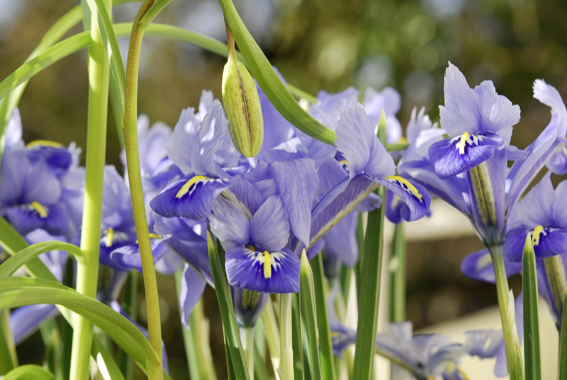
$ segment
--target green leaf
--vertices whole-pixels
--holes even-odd
[[[4,378],[4,380],[27,380],[31,379],[36,380],[53,380],[54,376],[51,372],[39,366],[35,365],[24,365],[10,371]]]
[[[227,361],[230,357],[229,363],[232,367],[237,379],[249,379],[249,376],[239,335],[239,330],[233,308],[230,286],[229,286],[224,269],[221,264],[215,243],[212,238],[210,232],[207,232],[208,251],[210,263],[222,320],[225,342],[225,348],[227,351]]]
[[[4,375],[18,366],[17,354],[16,353],[15,346],[9,322],[10,312],[9,310],[0,310],[0,376]]]
[[[303,346],[301,320],[301,314],[300,299],[299,294],[294,294],[292,301],[292,343],[294,362],[294,379],[303,379],[304,370],[303,353]]]
[[[534,251],[531,240],[531,234],[527,234],[523,254],[522,280],[523,301],[524,335],[524,340],[525,378],[533,380],[537,380],[541,379],[541,370],[539,330],[538,303],[538,294],[537,273],[536,260]]]
[[[393,322],[400,322],[405,320],[406,286],[406,244],[404,232],[404,224],[400,223],[395,225],[394,238],[392,244],[392,252],[389,264],[389,267],[391,275],[391,281],[390,320]]]
[[[334,366],[334,358],[331,341],[331,336],[325,299],[324,284],[324,275],[323,270],[322,255],[318,254],[311,262],[312,265],[317,315],[317,323],[319,335],[322,374],[324,379],[336,379],[336,374]]]
[[[309,349],[309,363],[311,370],[312,378],[316,380],[322,379],[321,370],[321,366],[319,356],[319,345],[317,321],[317,313],[315,299],[315,293],[313,279],[313,274],[304,249],[301,258],[300,284],[301,313],[307,334],[307,338]]]
[[[560,341],[559,362],[559,375],[558,380],[567,380],[567,307],[564,307],[562,320]],[[564,299],[564,305],[567,305],[567,292]]]
[[[231,0],[220,0],[221,5],[226,20],[243,55],[250,70],[267,97],[274,106],[289,122],[308,135],[327,144],[333,145],[337,137],[335,132],[318,122],[307,113],[296,101],[282,82],[277,75],[262,51],[249,32],[237,12]]]
[[[383,228],[385,207],[369,212],[364,244],[364,264],[361,269],[360,283],[358,289],[359,313],[353,374],[353,379],[368,380],[372,379],[377,329],[381,275],[383,251]],[[386,193],[384,187],[380,187],[377,192],[382,199],[382,205],[386,204]]]
[[[146,361],[151,360],[157,362],[157,357],[145,336],[127,319],[107,306],[97,301],[59,283],[37,279],[18,277],[2,277],[0,281],[0,309],[13,308],[33,304],[54,304],[63,306],[88,319],[100,328],[135,360],[144,369]]]
[[[83,254],[79,247],[72,244],[59,241],[49,241],[35,244],[22,250],[5,261],[0,267],[0,277],[6,277],[10,276],[14,273],[21,267],[41,254],[56,250],[62,250],[73,254],[79,261]]]

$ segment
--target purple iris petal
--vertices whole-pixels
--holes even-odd
[[[445,76],[444,88],[445,98],[445,105],[440,107],[440,120],[442,128],[452,137],[459,136],[466,132],[471,134],[486,133],[494,133],[500,135],[505,145],[509,145],[513,125],[517,124],[520,118],[520,110],[518,106],[513,104],[505,97],[497,94],[491,81],[484,81],[474,89],[470,88],[464,76],[457,67],[449,63]]]
[[[242,246],[250,242],[250,224],[247,216],[238,206],[231,202],[222,198],[218,198],[213,205],[214,215],[209,215],[211,230],[216,237],[220,240],[225,250],[229,249],[236,246]]]
[[[131,270],[133,269],[142,272],[142,267],[140,251],[138,243],[134,243],[119,248],[113,251],[110,255],[110,259],[113,264],[112,267],[119,270]],[[152,239],[151,244],[152,252],[154,259],[154,263],[160,260],[168,251],[168,247],[163,243],[163,239]]]
[[[244,178],[240,178],[229,190],[242,205],[252,214],[256,212],[262,203],[263,199],[261,194],[254,186],[250,181]]]
[[[550,177],[549,172],[542,180],[531,189],[521,202],[515,203],[513,210],[513,219],[510,224],[511,227],[515,227],[519,224],[530,228],[534,228],[539,225],[547,226],[551,226],[555,225],[554,216],[554,204],[556,197]]]
[[[267,253],[254,251],[244,247],[235,247],[228,250],[225,257],[226,270],[229,283],[233,286],[254,291],[268,293],[295,293],[299,291],[299,285],[300,261],[299,257],[289,250],[285,248],[278,252],[271,252]],[[266,270],[267,264],[271,265],[271,270]],[[269,258],[265,257],[269,254]]]
[[[373,177],[383,177],[395,174],[395,165],[392,158],[388,154],[386,150],[375,134],[363,107],[358,103],[352,103],[345,111],[341,113],[340,118],[337,123],[337,138],[335,144],[339,150],[344,156],[348,162],[349,172],[351,178],[363,172],[367,173]]]
[[[151,208],[158,214],[167,217],[171,217],[176,216],[189,218],[195,220],[205,220],[211,211],[213,203],[220,193],[231,186],[232,182],[230,179],[216,179],[204,177],[193,176],[180,181],[174,182],[161,191],[159,195],[153,199],[150,203]],[[188,189],[184,188],[192,180],[194,181]]]
[[[309,112],[311,116],[329,128],[335,130],[337,121],[341,109],[347,106],[351,103],[357,101],[358,95],[358,90],[351,87],[341,92],[340,93],[330,94],[323,90],[319,91],[317,95],[317,102],[311,106]]]
[[[402,129],[400,124],[395,115],[401,109],[401,97],[399,93],[391,87],[385,87],[382,91],[378,92],[368,86],[365,93],[363,104],[372,126],[376,126],[378,122],[382,110],[385,112],[387,121],[387,141],[390,143],[396,143],[402,136]]]
[[[18,308],[10,314],[10,327],[16,346],[32,334],[44,323],[58,315],[59,311],[55,305],[47,304],[38,304],[36,305],[29,305]]]
[[[318,191],[319,187],[317,172],[315,168],[315,161],[308,159],[300,159],[298,160],[277,162],[270,164],[270,173],[274,179],[284,206],[288,213],[290,222],[291,228],[296,237],[307,246],[309,243],[309,228],[311,225],[311,210],[314,198]]]
[[[469,355],[477,356],[483,359],[496,357],[503,341],[503,335],[502,330],[477,330],[475,331],[469,331],[465,332],[465,349]]]
[[[567,253],[567,229],[544,228],[542,232],[538,234],[537,230],[533,232],[533,240],[538,241],[534,245],[534,251],[537,259],[542,259]]]
[[[311,246],[323,236],[337,223],[376,188],[376,184],[364,175],[359,175],[350,181],[346,180],[341,183],[334,189],[321,199],[321,201],[313,208],[313,222],[311,226]],[[342,190],[335,195],[335,189]],[[327,198],[333,198],[329,203]]]
[[[250,221],[250,239],[256,246],[268,251],[277,251],[283,248],[287,243],[289,239],[289,217],[284,207],[280,197],[276,196],[272,196],[265,201],[254,215]]]
[[[47,206],[41,205],[47,214],[43,217],[37,210],[30,205],[24,205],[11,207],[5,210],[6,218],[19,233],[24,235],[38,228],[43,229],[51,235],[66,235],[69,229],[69,222],[65,207],[62,203],[58,203]]]
[[[555,194],[556,198],[553,208],[554,212],[554,217],[557,227],[567,228],[567,181],[562,181],[555,190]]]
[[[33,162],[38,161],[44,161],[53,169],[59,171],[66,171],[71,165],[73,161],[72,155],[67,148],[63,147],[57,147],[41,145],[35,145],[30,148],[29,147],[27,151],[31,161]]]
[[[207,282],[196,272],[192,269],[189,265],[185,264],[181,280],[180,305],[182,312],[181,321],[185,328],[189,329],[189,318],[191,313],[204,291]]]
[[[9,121],[7,127],[5,145],[6,150],[16,146],[17,144],[21,144],[22,133],[22,129],[20,113],[18,108],[15,108]]]
[[[331,228],[323,238],[325,242],[325,246],[327,254],[340,258],[347,267],[354,267],[357,263],[359,254],[358,249],[357,234],[356,234],[358,222],[358,214],[352,211],[341,220],[332,228]]]
[[[495,273],[490,254],[487,248],[470,254],[461,262],[461,272],[471,279],[489,283],[495,283]],[[505,261],[504,259],[506,274],[509,277],[521,271],[522,267],[522,262],[518,263],[510,261],[505,257]],[[523,248],[523,242],[522,244],[522,250]]]
[[[394,193],[402,200],[403,204],[399,206],[399,213],[402,218],[407,221],[413,221],[422,218],[428,212],[431,201],[431,196],[424,187],[418,185],[414,185],[403,177],[395,176],[384,179],[378,178],[371,180],[385,187]]]
[[[444,179],[467,171],[487,160],[494,154],[495,150],[503,148],[503,142],[500,136],[493,134],[481,135],[457,136],[455,138],[443,140],[433,144],[429,149],[429,157],[434,166],[435,171],[440,178]]]
[[[108,230],[104,231],[100,239],[100,250],[99,261],[100,263],[118,270],[123,270],[121,266],[117,265],[111,258],[111,253],[119,248],[135,243],[137,236],[135,231],[121,231],[119,228],[111,232],[111,237],[108,236],[109,232]]]

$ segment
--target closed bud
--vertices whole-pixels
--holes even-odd
[[[236,58],[236,54],[231,52],[223,71],[222,96],[225,113],[229,122],[228,127],[233,142],[237,150],[245,157],[255,157],[259,152],[263,142],[264,133],[262,112],[259,98],[255,82],[245,66]]]

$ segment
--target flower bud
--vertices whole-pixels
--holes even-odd
[[[258,94],[255,82],[245,66],[236,58],[236,54],[229,54],[228,62],[226,64],[223,72],[222,95],[224,109],[229,122],[228,127],[233,142],[237,150],[245,157],[253,157],[258,154],[262,146],[264,133],[262,113]]]

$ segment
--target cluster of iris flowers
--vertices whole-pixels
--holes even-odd
[[[567,109],[557,90],[540,79],[534,83],[534,97],[551,108],[551,121],[537,139],[523,150],[510,145],[513,127],[520,121],[520,108],[497,93],[491,80],[472,88],[457,67],[449,63],[444,79],[445,104],[440,107],[440,125],[433,123],[423,110],[414,109],[404,137],[396,116],[402,101],[396,89],[367,90],[363,97],[353,87],[334,95],[321,91],[313,102],[299,100],[305,113],[336,135],[333,145],[318,140],[292,124],[274,105],[273,88],[243,82],[237,97],[231,97],[228,79],[224,105],[204,90],[198,107],[183,110],[174,129],[139,116],[137,126],[139,165],[148,236],[141,237],[133,201],[135,195],[128,182],[127,150],[120,155],[124,167],[104,166],[98,249],[97,303],[109,306],[115,313],[83,301],[74,303],[64,298],[43,305],[40,300],[1,304],[21,306],[9,314],[9,330],[0,335],[17,344],[61,313],[73,323],[56,303],[100,323],[111,337],[122,337],[115,328],[126,330],[132,341],[118,339],[117,344],[153,377],[168,376],[167,352],[161,350],[162,359],[152,357],[155,347],[140,353],[127,347],[136,340],[137,334],[149,334],[129,316],[119,299],[130,272],[145,272],[143,238],[149,238],[156,272],[177,276],[183,329],[203,329],[202,311],[196,309],[207,285],[216,289],[221,309],[229,367],[233,377],[265,377],[265,355],[254,350],[255,339],[268,342],[274,376],[286,380],[309,373],[310,378],[337,379],[342,357],[350,376],[371,372],[375,352],[393,362],[392,378],[408,376],[419,380],[468,378],[458,364],[464,355],[496,359],[495,376],[521,380],[539,372],[539,342],[534,341],[534,291],[546,301],[561,334],[567,284],[564,254],[567,246],[567,183],[554,187],[550,176],[567,174]],[[467,216],[487,249],[470,254],[461,265],[462,272],[473,279],[496,284],[503,330],[468,331],[461,345],[437,334],[412,334],[411,322],[391,323],[386,333],[376,333],[376,318],[379,302],[359,299],[359,332],[345,326],[345,307],[351,282],[347,275],[357,268],[357,290],[364,298],[367,284],[376,295],[376,274],[381,268],[381,244],[383,216],[398,226],[429,216],[431,200],[435,195]],[[23,142],[19,112],[15,109],[4,131],[0,179],[0,243],[5,250],[0,277],[6,277],[38,255],[54,280],[73,285],[74,256],[84,266],[86,250],[67,247],[86,245],[90,200],[87,170],[79,165],[81,150],[73,144],[67,147],[52,141]],[[194,330],[185,341],[192,344],[194,376],[216,378],[207,340]],[[508,288],[507,277],[520,272],[526,277],[524,293],[515,298]],[[96,340],[93,346],[107,363],[99,371],[108,378],[116,365]],[[15,283],[22,287],[62,289],[43,281]],[[229,27],[229,65],[237,62]],[[233,66],[233,75],[248,75],[245,66]],[[521,351],[525,325],[531,330],[526,333],[526,356]],[[261,316],[263,334],[252,335]],[[545,176],[527,192],[530,185],[543,170]],[[12,286],[10,280],[0,279],[0,289]],[[356,343],[354,366],[348,346]],[[167,374],[151,372],[156,362]],[[273,309],[280,305],[279,326]],[[37,278],[40,272],[29,265],[28,270]]]

